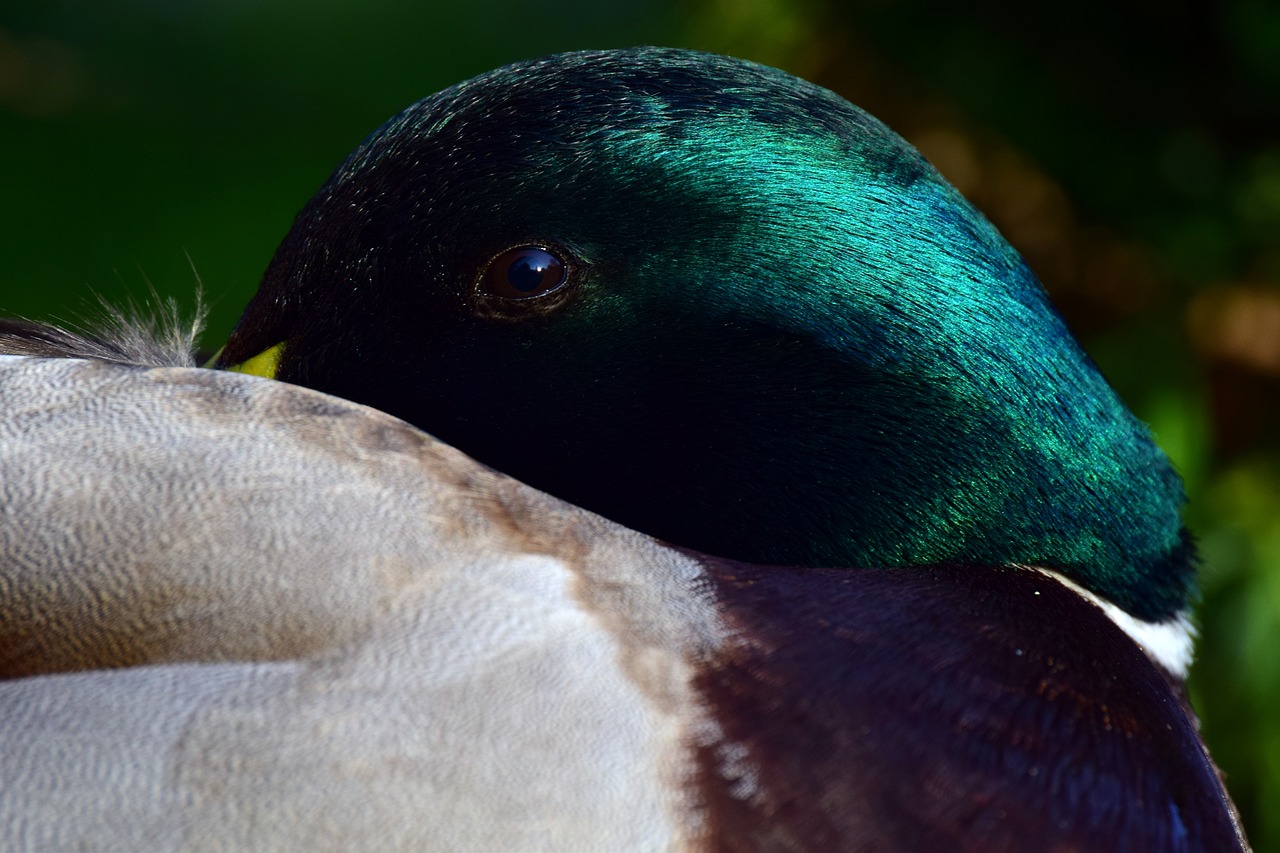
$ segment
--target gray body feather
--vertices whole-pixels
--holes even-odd
[[[685,750],[701,722],[689,694],[689,664],[720,643],[717,621],[698,585],[695,560],[500,476],[391,417],[308,390],[247,376],[194,369],[147,369],[100,362],[0,356],[0,567],[0,836],[10,850],[363,850],[672,849],[697,834],[695,817],[681,810]]]

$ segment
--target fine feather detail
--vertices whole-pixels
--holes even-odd
[[[0,318],[0,354],[41,357],[94,359],[114,363],[150,367],[197,367],[196,344],[203,327],[207,311],[197,290],[195,309],[189,319],[185,319],[176,299],[153,296],[151,307],[145,309],[131,302],[123,308],[105,302],[101,303],[101,316],[77,329],[69,329],[42,322],[12,318]]]
[[[1055,571],[1035,566],[1024,566],[1029,569],[1054,579],[1096,606],[1123,631],[1155,662],[1179,680],[1185,681],[1194,657],[1195,629],[1184,612],[1162,621],[1150,621],[1140,619]]]

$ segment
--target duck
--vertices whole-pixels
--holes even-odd
[[[1075,340],[1030,268],[994,227],[901,137],[830,90],[749,61],[671,47],[562,53],[489,71],[412,105],[362,142],[299,213],[227,343],[206,368],[193,358],[193,331],[144,323],[88,335],[17,320],[0,324],[0,714],[0,831],[10,849],[659,850],[1248,850],[1247,840],[1186,696],[1196,559],[1176,470]]]

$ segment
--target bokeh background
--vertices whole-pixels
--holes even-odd
[[[919,0],[659,0],[536,2],[253,0],[103,0],[79,2],[5,0],[0,21],[0,312],[40,318],[74,318],[91,309],[94,297],[146,299],[149,286],[190,306],[199,279],[212,306],[207,343],[213,349],[225,337],[297,209],[362,137],[408,102],[503,63],[561,50],[657,43],[732,53],[784,68],[834,89],[877,115],[915,143],[1024,252],[1092,356],[1178,464],[1191,494],[1189,517],[1203,554],[1200,655],[1190,684],[1205,732],[1258,851],[1280,850],[1280,4],[1267,0],[1180,4],[1140,0],[1029,4]]]

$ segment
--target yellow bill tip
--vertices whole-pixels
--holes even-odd
[[[227,367],[229,371],[272,379],[276,378],[280,360],[285,343],[281,342],[238,364]]]

